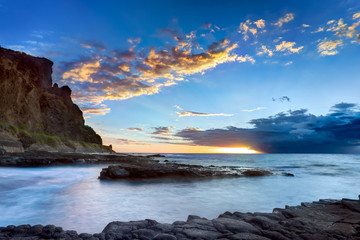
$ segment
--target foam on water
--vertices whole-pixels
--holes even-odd
[[[91,233],[100,232],[108,222],[117,220],[124,221],[137,220],[149,218],[162,222],[172,222],[176,220],[186,220],[188,214],[194,214],[209,218],[214,218],[226,211],[263,211],[270,212],[273,208],[299,204],[300,202],[316,200],[320,198],[356,198],[360,192],[360,155],[332,154],[280,154],[248,155],[226,154],[166,154],[166,160],[182,163],[225,166],[252,167],[286,171],[295,174],[295,177],[273,176],[250,178],[236,178],[193,181],[142,181],[136,182],[112,181],[99,181],[97,178],[103,166],[81,167],[21,168],[0,168],[0,226],[27,224],[53,224],[78,231]]]

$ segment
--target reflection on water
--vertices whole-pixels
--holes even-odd
[[[0,226],[25,224],[53,224],[61,226],[65,229],[73,229],[79,232],[100,232],[108,222],[118,220],[122,221],[137,220],[149,218],[162,222],[172,222],[176,220],[185,220],[189,214],[195,214],[209,218],[213,218],[226,211],[265,211],[270,212],[275,207],[282,207],[286,205],[296,205],[303,201],[310,201],[322,198],[357,198],[360,187],[360,155],[285,154],[250,155],[206,154],[168,154],[167,159],[171,161],[194,164],[251,167],[258,167],[283,170],[293,173],[296,177],[273,176],[254,178],[239,178],[196,181],[139,181],[135,182],[115,181],[99,181],[97,178],[103,166],[89,167],[18,168],[0,168]]]

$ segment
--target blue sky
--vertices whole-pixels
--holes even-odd
[[[12,1],[0,0],[0,46],[51,59],[55,63],[53,79],[61,85],[69,85],[73,90],[73,99],[84,111],[87,124],[93,127],[103,138],[106,144],[112,144],[117,151],[128,152],[218,152],[224,147],[246,147],[263,152],[282,152],[290,144],[299,143],[299,148],[291,151],[310,151],[307,143],[319,144],[318,149],[357,152],[360,138],[336,132],[334,127],[349,126],[358,120],[360,99],[359,56],[360,3],[356,1],[220,1],[136,1]],[[288,136],[281,145],[269,140],[276,148],[266,148],[252,139],[242,137],[243,130],[263,131],[264,125],[254,125],[253,119],[271,119],[284,128],[276,130]],[[324,118],[337,122],[340,115],[334,115],[340,108],[351,122],[340,121],[324,134]],[[298,118],[279,118],[282,112],[289,117],[295,114]],[[266,129],[268,137],[276,129]],[[214,141],[199,141],[204,138],[214,138]],[[307,112],[293,112],[300,109],[307,109]],[[331,135],[332,143],[325,141]],[[351,105],[335,105],[346,102]],[[234,137],[234,131],[242,133]],[[319,141],[319,135],[324,137],[323,141]]]

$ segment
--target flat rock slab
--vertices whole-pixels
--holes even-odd
[[[182,164],[172,163],[168,162],[164,163],[154,162],[146,161],[148,162],[139,162],[127,163],[123,163],[103,168],[98,179],[112,180],[131,179],[155,179],[159,178],[180,179],[186,179],[224,177],[255,177],[273,175],[273,173],[267,170],[261,169],[244,169],[233,167],[211,166],[206,166]]]
[[[213,240],[217,239],[222,240],[291,240],[333,240],[337,239],[356,240],[360,239],[360,200],[343,199],[341,200],[322,200],[310,203],[303,203],[299,206],[273,209],[273,213],[246,213],[236,212],[232,213],[228,212],[221,214],[218,218],[210,220],[189,214],[187,221],[177,221],[172,224],[167,224],[159,223],[153,220],[146,220],[126,222],[112,222],[107,225],[101,233],[93,234],[82,233],[78,234],[74,231],[66,231],[59,227],[51,225],[44,226],[40,225],[30,226],[31,225],[9,226],[0,229],[0,239],[62,239],[113,240],[117,239],[166,240],[196,239]]]

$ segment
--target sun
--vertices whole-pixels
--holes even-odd
[[[242,154],[251,154],[260,153],[256,151],[248,148],[246,147],[240,147],[238,148],[219,148],[219,150],[218,151],[223,153],[227,153]]]

